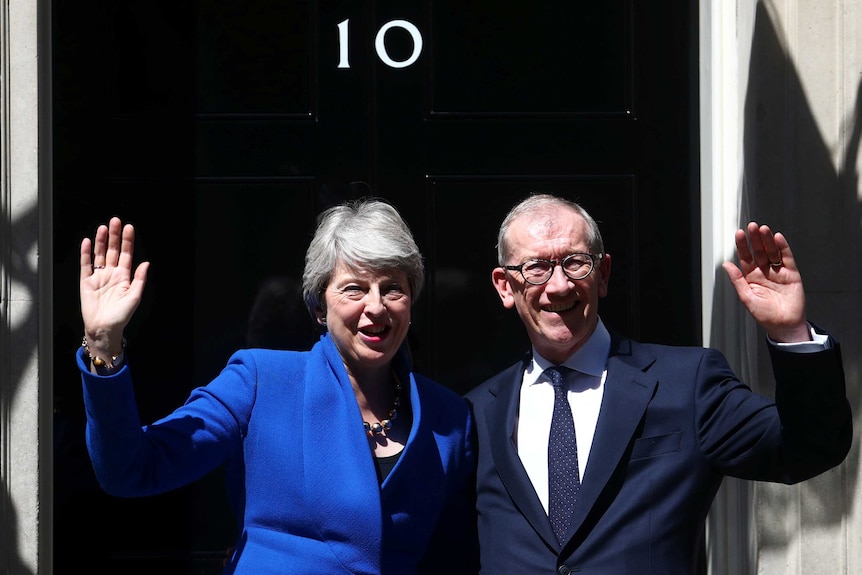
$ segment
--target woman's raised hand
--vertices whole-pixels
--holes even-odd
[[[84,331],[92,355],[103,357],[117,354],[122,348],[123,331],[140,303],[150,262],[141,262],[132,274],[135,233],[134,227],[130,224],[123,225],[119,218],[113,216],[107,225],[99,225],[94,240],[85,237],[81,242],[80,261],[80,291],[81,309]]]

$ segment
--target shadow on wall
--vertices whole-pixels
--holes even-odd
[[[0,265],[9,275],[11,284],[27,292],[17,299],[35,302],[37,298],[37,272],[28,266],[27,254],[31,253],[32,245],[19,245],[19,238],[35,243],[38,224],[35,205],[12,223],[10,236],[0,238],[0,245],[12,247],[0,252]],[[26,311],[25,315],[14,318],[14,322],[6,321],[0,322],[2,331],[0,341],[9,342],[8,348],[12,351],[12,357],[21,358],[3,366],[9,368],[9,379],[0,385],[0,406],[6,414],[24,379],[24,369],[31,364],[27,359],[34,356],[34,350],[21,348],[21,342],[32,342],[36,331],[33,326],[37,325],[37,307],[34,302]],[[21,560],[20,553],[15,543],[18,539],[18,516],[13,499],[4,481],[2,499],[0,504],[0,567],[8,569],[8,573],[33,574]],[[10,471],[2,468],[0,477],[9,478]],[[1,433],[5,433],[9,428],[8,422],[3,421]],[[2,213],[4,220],[8,218],[8,214]],[[8,291],[1,296],[9,296]]]
[[[853,114],[844,120],[843,133],[847,135],[846,152],[836,169],[831,152],[836,143],[824,141],[808,101],[800,78],[766,7],[761,2],[757,8],[744,115],[744,176],[740,205],[739,228],[754,219],[786,234],[805,282],[808,320],[828,330],[841,343],[847,382],[847,394],[855,414],[862,411],[859,375],[862,344],[858,332],[862,311],[855,286],[860,285],[859,248],[862,243],[856,166],[862,129],[862,82],[857,88]],[[761,550],[784,548],[799,537],[799,527],[788,527],[787,517],[799,510],[798,526],[814,529],[839,525],[855,498],[859,461],[858,440],[842,466],[844,473],[828,472],[792,488],[767,484],[758,484],[757,510],[759,530],[757,538]],[[772,397],[774,383],[763,333],[746,314],[721,267],[717,267],[711,341],[728,344],[728,357],[738,372],[757,391]],[[734,357],[734,340],[741,343],[737,349],[757,351]],[[753,541],[750,533],[738,534],[742,541]],[[733,527],[745,530],[749,525],[739,524]],[[744,503],[736,508],[751,509]],[[753,494],[744,490],[743,498]]]
[[[3,544],[0,548],[0,565],[8,569],[8,573],[27,575],[33,575],[33,572],[28,569],[23,563],[17,549],[12,543],[17,540],[17,536],[18,530],[16,522],[17,518],[9,493],[4,489],[2,496],[4,500],[0,507],[3,511],[3,520],[2,524],[3,534]]]

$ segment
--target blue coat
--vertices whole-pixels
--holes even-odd
[[[308,353],[254,349],[235,352],[225,369],[208,385],[194,390],[184,405],[156,423],[140,426],[129,365],[110,377],[91,375],[79,352],[87,417],[87,444],[97,477],[104,490],[116,496],[135,497],[160,493],[193,482],[241,452],[245,470],[244,493],[235,494],[243,502],[240,538],[226,574],[408,574],[440,571],[442,562],[446,572],[476,572],[470,561],[474,510],[470,496],[475,461],[471,444],[472,422],[466,402],[451,391],[411,371],[401,355],[393,365],[402,382],[409,381],[409,402],[414,420],[402,457],[380,487],[361,417],[344,365],[331,339],[325,335]]]
[[[705,519],[724,476],[789,483],[808,479],[840,463],[849,451],[852,435],[852,420],[838,345],[818,353],[790,353],[770,345],[776,382],[776,401],[754,393],[734,375],[722,354],[714,350],[641,344],[627,339],[613,338],[600,414],[567,541],[560,546],[511,439],[525,363],[520,362],[471,391],[466,398],[472,403],[478,436],[478,471],[477,486],[481,573],[612,575],[694,574]]]

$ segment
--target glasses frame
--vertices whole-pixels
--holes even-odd
[[[594,254],[588,253],[574,253],[568,255],[560,260],[554,260],[542,258],[532,258],[518,265],[504,265],[504,269],[511,271],[518,271],[526,284],[533,285],[544,285],[553,277],[553,273],[556,267],[560,266],[564,274],[569,280],[576,281],[587,279],[596,267],[597,262],[602,261],[603,253]],[[551,272],[545,280],[541,282],[534,282],[527,279],[523,271],[523,267],[534,262],[544,262],[552,265]],[[587,273],[580,277],[572,277],[566,270],[564,263],[571,258],[577,256],[587,256],[590,260],[590,267]]]

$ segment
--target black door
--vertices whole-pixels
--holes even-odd
[[[80,383],[71,357],[82,334],[77,300],[78,242],[114,214],[138,225],[138,255],[153,262],[146,297],[127,333],[142,421],[158,419],[219,371],[232,351],[247,344],[250,311],[263,284],[274,278],[298,278],[317,212],[334,202],[376,194],[393,202],[410,223],[428,263],[428,283],[414,313],[410,342],[418,369],[462,393],[514,361],[528,345],[514,312],[503,310],[491,286],[497,228],[508,207],[530,191],[547,191],[579,200],[599,221],[614,263],[609,293],[600,312],[607,324],[638,339],[670,343],[700,343],[696,72],[696,10],[691,3],[621,0],[598,2],[377,2],[323,1],[319,2],[128,0],[120,2],[56,3],[53,7],[54,242],[55,256],[55,572],[217,573],[234,529],[219,473],[175,492],[139,501],[106,497],[95,485],[84,448]],[[311,334],[310,320],[301,316],[300,332]]]

